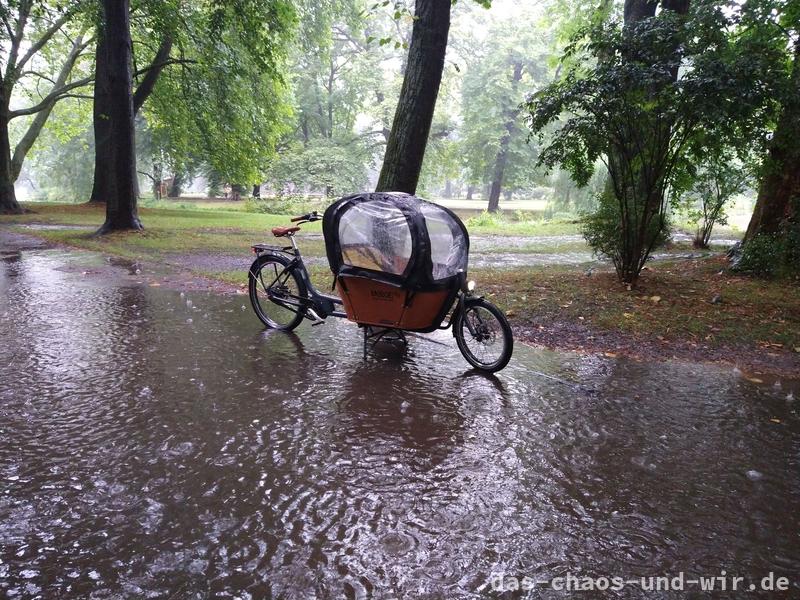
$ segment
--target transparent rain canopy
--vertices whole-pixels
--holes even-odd
[[[468,256],[468,251],[465,239],[449,214],[437,206],[425,203],[421,205],[421,209],[429,236],[431,248],[432,276],[434,280],[441,280],[455,275],[460,271],[466,271]]]
[[[412,251],[412,237],[408,222],[403,212],[391,203],[384,201],[375,201],[354,205],[343,214],[339,222],[338,234],[343,264],[361,268],[399,275],[405,273]]]

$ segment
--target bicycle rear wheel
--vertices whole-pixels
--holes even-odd
[[[459,312],[453,325],[457,344],[463,356],[473,367],[486,372],[495,372],[504,368],[510,360],[513,350],[513,336],[511,328],[503,312],[490,302],[482,299],[468,299],[463,310]]]
[[[286,331],[294,330],[303,319],[305,314],[305,306],[303,302],[307,297],[307,288],[295,269],[285,268],[291,263],[289,259],[275,255],[265,255],[256,259],[250,268],[248,279],[250,300],[256,315],[269,328]]]

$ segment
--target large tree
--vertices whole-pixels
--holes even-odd
[[[108,84],[109,72],[107,44],[103,29],[98,30],[95,60],[95,83],[93,99],[94,167],[93,187],[89,201],[93,203],[102,203],[112,194],[111,183],[113,143],[109,116],[112,110]],[[143,72],[143,76],[133,95],[133,105],[134,115],[138,114],[146,99],[150,96],[163,69],[169,64],[171,48],[173,43],[171,34],[165,32],[148,68]]]
[[[462,86],[463,142],[463,158],[470,182],[474,184],[489,182],[489,212],[497,212],[502,189],[519,189],[531,183],[536,151],[535,145],[527,143],[528,135],[521,116],[521,106],[531,90],[543,85],[548,69],[549,55],[546,43],[550,35],[546,32],[529,24],[536,18],[537,8],[514,19],[507,18],[490,24],[485,41],[472,48],[471,54],[465,60],[467,67]]]
[[[377,191],[396,191],[414,193],[418,183],[442,77],[450,25],[451,0],[416,0],[414,21],[405,70],[404,79],[377,186]]]
[[[785,94],[781,113],[771,140],[760,183],[756,205],[745,236],[745,246],[759,235],[781,235],[787,222],[800,218],[796,212],[800,203],[800,37],[794,43],[793,62],[789,88]]]
[[[20,173],[24,160],[48,119],[56,103],[77,93],[93,81],[90,74],[77,77],[72,76],[92,39],[87,37],[79,18],[86,3],[80,0],[55,5],[27,0],[14,0],[0,4],[0,44],[4,52],[0,60],[0,213],[17,213],[23,210],[16,199],[14,184]],[[27,125],[12,151],[10,123],[14,118],[30,117]],[[11,102],[16,93],[28,97],[31,105],[18,109],[11,109]],[[37,92],[44,86],[47,92]],[[54,64],[52,56],[59,57]]]
[[[108,75],[96,84],[105,88],[101,91],[108,99],[108,117],[111,141],[106,203],[106,220],[98,232],[102,234],[117,231],[142,229],[137,210],[137,183],[133,94],[132,87],[132,48],[129,0],[102,0],[102,33],[104,40],[102,47],[105,53],[104,60]]]

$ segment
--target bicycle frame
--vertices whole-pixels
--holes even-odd
[[[269,286],[265,286],[265,291],[283,275],[291,271],[295,271],[305,285],[308,295],[304,298],[292,296],[297,302],[286,301],[282,299],[271,298],[271,300],[291,310],[303,310],[303,316],[317,323],[321,323],[329,316],[341,318],[348,317],[345,312],[336,308],[343,306],[341,299],[337,297],[319,292],[312,282],[304,263],[298,246],[293,236],[289,236],[290,246],[282,247],[265,244],[255,244],[252,248],[257,257],[268,254],[276,255],[291,258],[290,263],[283,268],[273,282]]]
[[[291,245],[282,247],[266,244],[254,244],[252,248],[257,257],[267,254],[271,254],[290,258],[291,262],[281,270],[273,281],[267,286],[262,283],[266,290],[284,275],[291,271],[296,271],[306,288],[308,297],[291,296],[291,300],[279,299],[271,296],[270,300],[292,311],[303,310],[303,316],[317,324],[322,323],[328,317],[347,318],[347,314],[343,311],[335,308],[344,306],[342,300],[338,297],[320,292],[316,288],[311,281],[309,273],[304,264],[300,250],[293,235],[288,236]],[[466,306],[472,298],[481,298],[473,296],[466,286],[466,277],[462,276],[461,290],[456,299],[446,323],[438,328],[444,330],[451,328],[457,315],[465,311]],[[465,323],[472,336],[478,334],[471,320],[467,319]],[[455,327],[452,334],[456,336]]]

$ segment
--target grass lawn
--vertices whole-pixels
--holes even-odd
[[[610,267],[598,267],[587,276],[586,266],[561,266],[471,269],[470,276],[478,282],[478,290],[506,310],[519,337],[551,347],[631,355],[655,359],[668,357],[733,362],[755,371],[800,372],[800,295],[797,282],[759,280],[729,272],[725,259],[717,256],[703,259],[657,261],[646,269],[637,287],[631,290],[619,284]],[[242,288],[245,283],[251,243],[274,240],[268,229],[289,223],[289,217],[222,210],[175,208],[141,208],[141,218],[146,228],[145,232],[113,234],[98,239],[90,234],[104,221],[103,208],[83,205],[35,204],[31,214],[0,217],[1,224],[19,232],[43,238],[51,242],[131,259],[171,265]],[[584,242],[574,239],[548,241],[537,238],[578,234],[575,223],[552,223],[531,221],[505,222],[478,218],[469,227],[472,236],[498,236],[484,244],[483,252],[566,252],[586,250]],[[313,280],[323,289],[329,289],[330,273],[325,265],[320,223],[303,225],[304,233],[316,234],[299,240],[305,256],[318,258],[310,267]],[[683,252],[691,248],[686,242],[674,250]],[[502,236],[531,237],[531,241],[510,239]],[[209,269],[209,258],[222,260]]]

